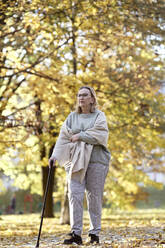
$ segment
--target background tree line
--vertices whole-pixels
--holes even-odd
[[[161,90],[164,77],[165,38],[165,4],[163,0],[149,0],[145,2],[140,0],[127,1],[117,0],[94,1],[88,0],[51,0],[43,1],[35,0],[23,1],[15,0],[11,1],[1,0],[0,5],[0,138],[0,150],[1,156],[0,167],[3,173],[11,177],[14,181],[16,186],[23,189],[30,189],[32,193],[42,194],[44,192],[48,170],[48,159],[55,143],[62,123],[70,111],[74,110],[77,90],[82,85],[86,84],[94,87],[97,93],[100,109],[106,113],[110,133],[108,146],[112,154],[112,159],[110,169],[105,188],[104,201],[115,207],[124,208],[133,207],[136,201],[147,197],[143,187],[150,185],[161,188],[161,184],[152,181],[145,172],[144,168],[148,168],[152,171],[164,172],[163,159],[165,145],[164,136],[164,96]],[[65,184],[64,170],[59,167],[55,167],[48,199],[49,199],[46,210],[46,216],[53,217],[53,195],[62,201]]]

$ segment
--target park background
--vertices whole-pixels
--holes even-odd
[[[42,197],[45,191],[48,170],[48,161],[59,133],[60,127],[70,111],[74,111],[77,92],[80,86],[85,85],[93,86],[96,92],[100,109],[105,112],[110,133],[108,147],[112,155],[109,173],[107,177],[103,201],[105,208],[111,211],[120,210],[132,211],[138,208],[157,208],[164,209],[165,205],[164,194],[164,159],[165,141],[164,137],[165,129],[164,113],[165,107],[164,101],[165,63],[165,2],[161,0],[117,0],[92,1],[88,0],[49,0],[45,1],[35,0],[22,1],[16,0],[0,0],[0,7],[0,148],[0,210],[3,220],[3,214],[11,214],[10,204],[15,193],[16,205],[15,214],[32,213],[41,212],[42,202]],[[64,169],[58,166],[53,171],[45,213],[45,217],[59,216],[61,225],[69,223],[67,191]],[[32,199],[27,201],[29,195]]]

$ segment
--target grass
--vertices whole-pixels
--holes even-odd
[[[157,188],[149,187],[144,189],[149,195],[148,200],[146,201],[138,201],[136,205],[137,208],[143,209],[154,208],[158,208],[165,209],[165,187],[161,190],[155,189]]]

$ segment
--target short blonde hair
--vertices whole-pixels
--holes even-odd
[[[86,86],[82,86],[79,88],[79,92],[81,89],[88,89],[90,91],[92,98],[93,96],[94,101],[91,105],[91,107],[90,111],[91,113],[96,111],[94,110],[96,110],[98,105],[97,100],[96,94],[94,89],[92,87],[88,86],[84,85]],[[81,107],[78,105],[78,101],[76,105],[76,110],[74,110],[78,113],[82,113]]]

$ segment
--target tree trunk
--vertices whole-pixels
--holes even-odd
[[[67,181],[66,181],[64,193],[64,200],[62,204],[61,213],[60,224],[70,224],[70,221],[69,208],[68,192],[68,186]]]
[[[49,218],[54,217],[53,204],[53,193],[54,179],[55,167],[53,167],[52,170],[50,181],[47,197],[46,202],[45,208],[44,217],[48,217]],[[48,175],[49,169],[48,165],[47,167],[42,167],[42,174],[43,190],[43,196],[45,193],[47,182]]]
[[[44,217],[54,217],[53,208],[53,195],[54,181],[55,167],[53,167],[51,176],[50,181],[47,197],[46,202],[45,208]],[[36,106],[36,118],[38,122],[38,126],[36,128],[36,134],[40,136],[39,137],[43,134],[43,129],[42,114],[41,105],[41,101],[36,95],[37,100],[35,104]],[[42,180],[43,196],[43,200],[44,198],[47,182],[49,168],[48,166],[42,166]],[[46,150],[45,145],[42,139],[40,137],[40,158],[41,160],[46,157]],[[52,152],[53,146],[50,150],[50,153]],[[50,156],[50,154],[48,155]]]

